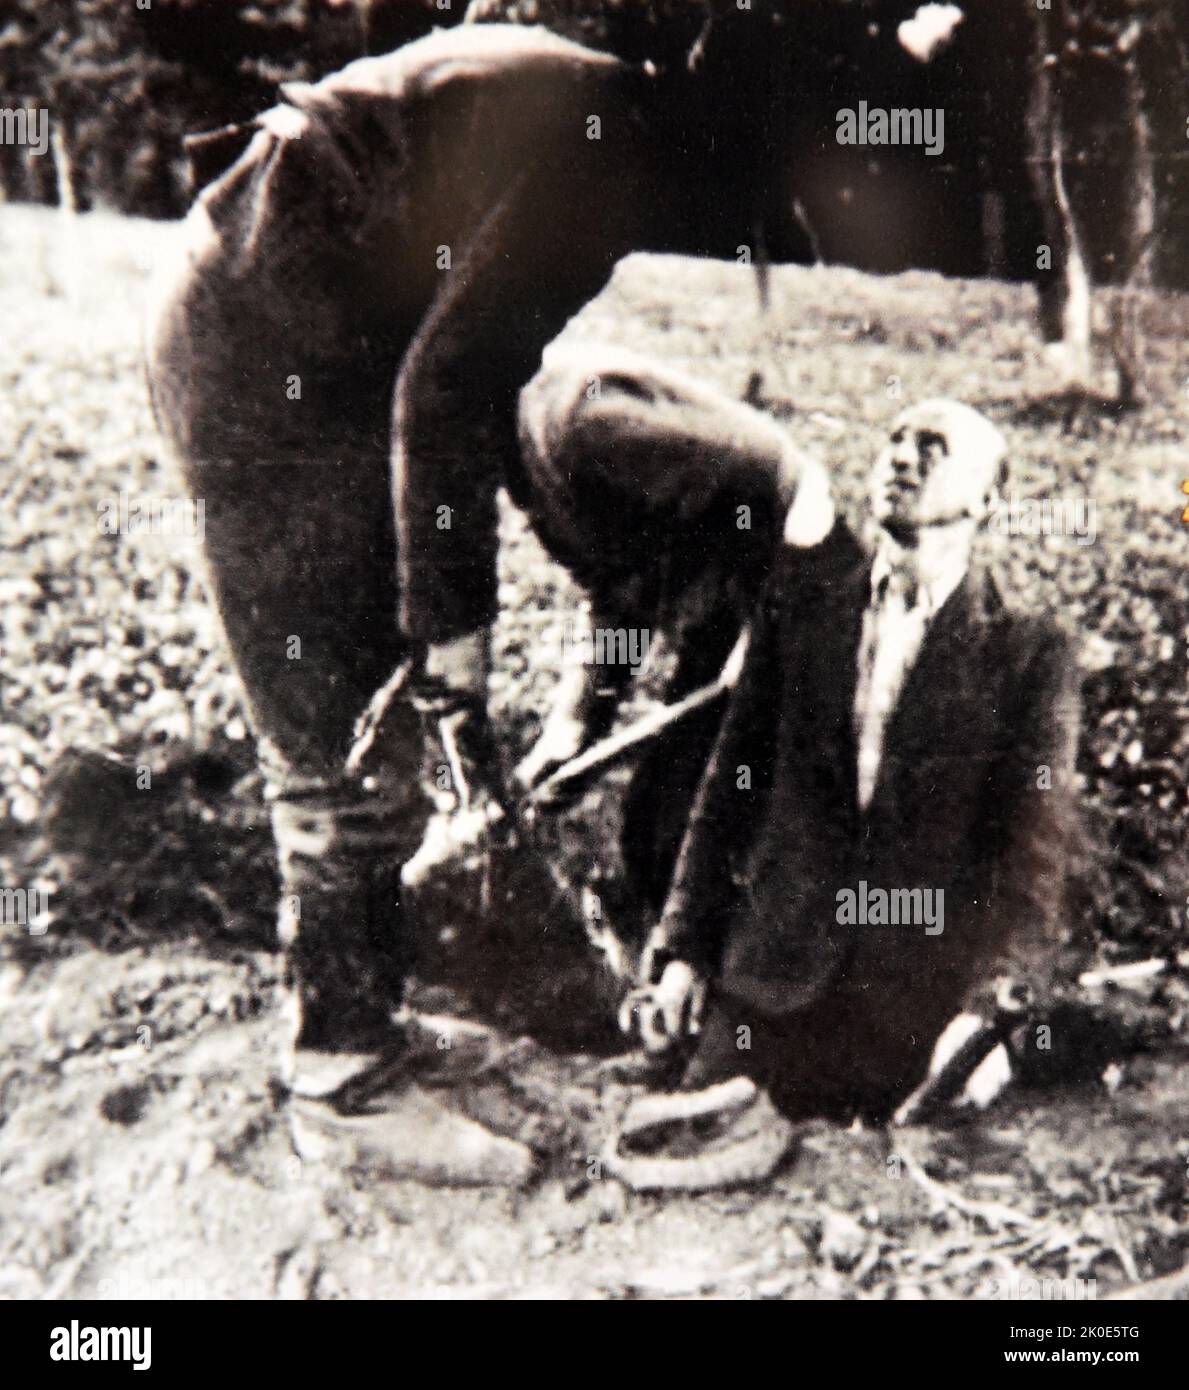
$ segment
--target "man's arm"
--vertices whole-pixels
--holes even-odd
[[[992,783],[990,803],[1003,824],[1002,848],[994,874],[995,918],[999,942],[1015,949],[1028,973],[1046,975],[1065,915],[1069,874],[1078,846],[1076,800],[1074,793],[1080,698],[1076,664],[1067,641],[1047,625],[1036,634],[1033,655],[1020,672],[1018,714],[1014,724],[1017,743]]]
[[[821,466],[810,460],[804,466],[795,501],[787,514],[779,558],[750,625],[747,656],[694,801],[665,908],[646,946],[641,972],[645,984],[655,983],[669,960],[681,960],[705,978],[716,971],[741,859],[752,837],[770,786],[777,710],[781,707],[782,668],[779,646],[780,604],[795,601],[801,573],[834,549],[838,530],[827,477]]]
[[[641,971],[644,983],[656,983],[669,961],[681,960],[705,978],[714,973],[735,885],[734,870],[760,812],[768,788],[773,738],[771,711],[779,704],[779,666],[774,649],[774,618],[770,594],[765,592],[751,625],[748,653],[738,684],[732,694],[691,810],[665,906],[647,944]],[[743,766],[749,770],[749,784],[741,788]]]

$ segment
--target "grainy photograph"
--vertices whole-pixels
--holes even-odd
[[[1189,16],[1170,0],[2,0],[0,56],[0,1298],[128,1304],[61,1320],[41,1358],[151,1365],[152,1304],[172,1300],[719,1300],[1027,1304],[1066,1322],[1080,1305],[1189,1299]],[[1007,1359],[1138,1360],[1127,1308],[1096,1312],[1094,1337],[1062,1344],[1027,1310],[1002,1319]]]

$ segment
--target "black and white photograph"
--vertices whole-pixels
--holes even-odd
[[[985,1363],[1142,1361],[1139,1305],[1189,1297],[1189,7],[1167,0],[0,0],[0,1300],[57,1304],[29,1364],[96,1360],[168,1367],[163,1304],[428,1300],[925,1302],[984,1306]]]

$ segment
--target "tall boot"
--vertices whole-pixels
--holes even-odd
[[[345,779],[339,783],[319,782],[288,790],[272,799],[272,822],[280,860],[281,898],[278,924],[280,942],[285,950],[295,1051],[324,1054],[372,1052],[399,1043],[390,1017],[399,1004],[409,963],[408,934],[403,930],[399,867],[399,832],[391,821],[401,811]]]
[[[340,784],[291,785],[273,801],[273,823],[280,855],[282,886],[280,937],[285,948],[292,1035],[284,1069],[289,1094],[288,1123],[294,1150],[301,1159],[336,1170],[363,1169],[371,1176],[411,1179],[435,1184],[520,1186],[531,1179],[536,1160],[525,1144],[491,1133],[450,1103],[437,1047],[427,1057],[425,1039],[394,1017],[412,955],[404,928],[399,864],[401,836],[407,836],[408,805],[368,794],[358,782],[345,780]],[[428,1071],[434,1077],[434,1089],[418,1083]]]

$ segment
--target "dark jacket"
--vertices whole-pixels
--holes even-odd
[[[868,808],[859,808],[853,711],[862,620],[869,599],[871,563],[841,522],[821,545],[803,552],[784,545],[755,620],[748,663],[732,699],[697,798],[665,911],[652,937],[655,951],[692,961],[716,980],[716,992],[740,1016],[850,1018],[867,1039],[867,1069],[890,1068],[897,1086],[919,1070],[933,1041],[968,993],[1014,942],[1051,936],[1061,915],[1071,821],[1068,806],[1076,737],[1076,696],[1067,644],[1047,620],[1008,613],[989,575],[972,569],[932,620],[887,727],[878,781]],[[945,891],[943,931],[927,935],[924,925],[840,925],[838,893],[868,889]],[[905,1068],[905,1046],[916,1060]]]

